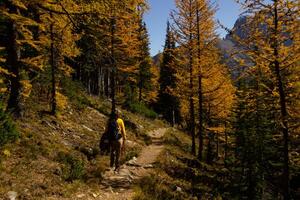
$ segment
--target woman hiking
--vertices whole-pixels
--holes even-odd
[[[110,157],[110,166],[111,168],[115,167],[115,171],[117,171],[119,168],[119,163],[121,152],[125,150],[125,146],[126,136],[125,126],[123,120],[119,117],[118,113],[112,113],[108,122],[108,126],[107,129],[109,137],[110,143],[110,148],[111,152]]]

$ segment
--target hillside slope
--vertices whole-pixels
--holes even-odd
[[[80,108],[72,103],[56,117],[51,116],[41,111],[28,112],[21,120],[16,122],[21,136],[15,143],[7,145],[2,149],[0,159],[0,199],[5,199],[12,195],[17,195],[19,199],[84,199],[98,197],[101,183],[105,171],[108,167],[109,163],[109,157],[104,155],[100,155],[98,145],[100,136],[104,131],[106,122],[110,107],[110,102],[87,96],[89,106],[83,106]],[[140,153],[142,147],[151,142],[151,138],[146,135],[147,132],[165,126],[160,120],[151,120],[139,115],[120,109],[121,114],[127,128],[128,142],[127,140],[126,154],[122,158],[123,163]],[[30,105],[38,110],[38,105]],[[81,194],[85,194],[84,198]]]

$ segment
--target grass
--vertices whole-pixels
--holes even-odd
[[[85,166],[84,161],[80,156],[64,152],[59,152],[57,156],[57,160],[61,163],[63,164],[61,174],[65,181],[72,182],[75,180],[82,179],[86,172],[85,171]]]
[[[158,116],[156,112],[146,106],[145,104],[141,103],[131,103],[127,106],[128,108],[131,112],[140,114],[148,118],[152,119],[156,119]]]
[[[65,110],[60,110],[59,115],[55,117],[43,112],[49,110],[47,98],[47,95],[43,93],[44,85],[34,85],[34,89],[31,97],[26,100],[24,118],[15,122],[16,127],[19,131],[19,137],[15,142],[6,144],[5,147],[6,153],[0,152],[0,197],[7,197],[7,191],[15,191],[19,193],[22,199],[45,199],[49,197],[58,198],[62,197],[67,198],[74,199],[78,193],[84,193],[89,189],[99,192],[99,187],[104,171],[109,167],[109,156],[101,156],[97,153],[99,139],[104,130],[109,112],[110,112],[110,101],[87,95],[82,89],[80,85],[73,86],[69,80],[62,80],[63,89],[61,91],[67,98],[69,102]],[[127,147],[123,162],[125,162],[133,157],[137,157],[141,150],[143,145],[151,143],[146,133],[151,130],[165,126],[162,121],[150,119],[142,115],[120,109],[123,118],[125,122],[128,140],[133,141],[133,146]],[[88,152],[92,149],[92,157]]]
[[[12,119],[9,115],[9,114],[5,112],[3,107],[1,103],[0,104],[0,149],[7,143],[13,142],[19,138],[19,132],[18,132],[14,123]]]
[[[227,182],[223,180],[224,176],[227,172],[221,170],[218,166],[209,165],[203,162],[198,161],[196,157],[190,154],[191,150],[191,139],[187,134],[171,128],[164,136],[165,149],[159,157],[157,167],[152,175],[141,180],[136,189],[137,192],[134,200],[158,199],[156,200],[170,199],[174,200],[181,199],[208,199],[217,200],[222,199],[220,195],[222,191],[223,185]]]
[[[126,150],[126,154],[122,160],[121,163],[125,163],[125,162],[130,160],[134,157],[138,157],[138,156],[140,153],[142,149],[141,146],[133,146],[135,147],[127,148]]]
[[[151,199],[160,200],[170,200],[195,199],[188,194],[184,192],[182,192],[182,188],[187,188],[189,183],[185,182],[181,182],[173,180],[173,179],[166,174],[161,172],[159,172],[143,178],[140,180],[138,189],[137,187],[136,190],[136,194],[134,198],[132,199],[137,200],[147,200]]]

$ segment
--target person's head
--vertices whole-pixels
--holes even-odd
[[[120,117],[120,113],[119,115],[118,111],[114,112],[112,112],[110,116],[110,120],[116,120]]]
[[[120,116],[118,111],[116,111],[115,116],[117,120]]]

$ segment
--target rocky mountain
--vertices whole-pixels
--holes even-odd
[[[240,53],[237,53],[241,48],[237,42],[236,42],[232,36],[234,34],[238,36],[238,37],[242,39],[247,37],[249,33],[249,30],[248,30],[246,25],[247,21],[247,17],[245,16],[240,16],[242,17],[238,18],[234,25],[234,26],[231,31],[231,33],[228,33],[225,37],[225,38],[219,40],[218,44],[218,47],[222,53],[223,57],[223,62],[228,66],[230,71],[232,75],[232,78],[235,79],[240,75],[241,71],[240,66],[239,68],[238,64],[234,58],[243,58],[250,67],[251,63],[250,60],[244,55]]]
[[[220,50],[221,51],[223,56],[223,60],[229,68],[234,79],[238,77],[239,73],[237,69],[237,62],[233,59],[233,55],[239,48],[237,42],[233,40],[232,34],[228,33],[225,37],[226,38],[220,39],[217,43],[217,45]],[[246,38],[248,34],[247,28],[246,27],[247,17],[245,16],[240,16],[242,17],[238,18],[234,25],[234,26],[231,31],[235,34],[241,38]],[[159,53],[152,57],[153,63],[157,66],[159,66],[160,61],[162,53],[159,52]],[[241,54],[237,54],[234,56],[237,56],[241,58],[245,58],[245,56]],[[249,64],[250,66],[250,61]]]

